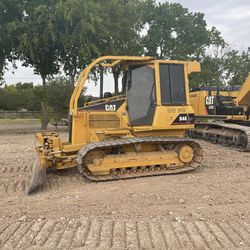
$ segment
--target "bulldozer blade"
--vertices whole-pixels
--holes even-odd
[[[26,191],[25,189],[26,194],[30,194],[35,192],[42,188],[46,184],[47,180],[46,175],[46,168],[41,166],[39,159],[36,159],[33,164],[31,176],[26,187]]]

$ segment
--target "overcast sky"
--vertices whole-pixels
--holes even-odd
[[[188,9],[193,12],[200,12],[205,13],[205,19],[209,27],[214,26],[221,32],[223,38],[235,48],[243,50],[250,46],[250,35],[249,31],[250,27],[250,0],[170,0],[167,2],[177,2],[181,4]],[[162,3],[167,1],[161,0]]]
[[[221,32],[223,38],[233,47],[240,50],[245,50],[250,44],[250,0],[169,0],[168,2],[177,2],[181,4],[188,9],[193,12],[201,12],[205,13],[205,19],[209,27],[214,26]],[[6,83],[27,82],[31,82],[40,83],[41,81],[39,76],[33,74],[33,69],[21,67],[21,63],[18,61],[18,68],[13,75],[11,70],[4,75]],[[91,90],[96,93],[98,87],[96,87]],[[166,2],[165,0],[158,0],[161,2]]]

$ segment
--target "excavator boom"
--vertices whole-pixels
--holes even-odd
[[[247,77],[245,81],[242,85],[236,98],[236,103],[237,101],[238,105],[243,106],[248,106],[250,103],[250,72],[249,72]]]

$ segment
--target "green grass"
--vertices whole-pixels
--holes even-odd
[[[41,123],[40,119],[24,118],[17,118],[13,119],[0,119],[0,125],[26,125],[39,124]]]

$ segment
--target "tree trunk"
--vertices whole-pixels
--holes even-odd
[[[102,66],[100,69],[100,99],[103,99],[103,84],[104,70]]]
[[[114,79],[115,91],[116,96],[119,92],[118,85],[118,76],[114,76]]]
[[[116,95],[119,93],[118,83],[119,75],[119,71],[114,70],[113,72],[114,82],[114,91]]]
[[[47,104],[46,87],[46,76],[42,76],[42,80],[44,96],[43,100],[41,102],[42,114],[42,118],[41,129],[43,130],[47,130],[49,120],[48,117],[48,109]]]
[[[74,74],[72,73],[70,73],[69,78],[69,82],[72,87],[74,87],[74,82],[75,78],[74,80]]]
[[[48,124],[48,116],[47,103],[43,101],[41,102],[42,114],[42,118],[41,129],[43,130],[47,130]]]
[[[125,72],[124,70],[122,80],[122,94],[125,95],[126,89],[127,85],[126,87],[127,82],[128,72],[127,71]]]
[[[0,86],[4,83],[2,82],[1,81],[2,80],[4,73],[5,61],[5,57],[1,52],[0,56]]]

